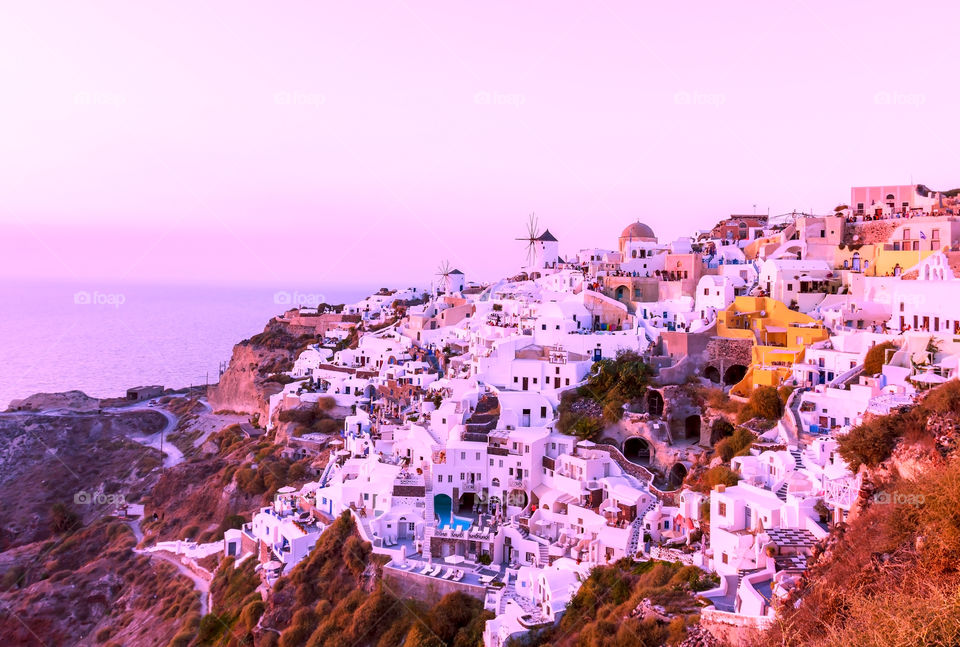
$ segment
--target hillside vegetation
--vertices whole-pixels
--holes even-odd
[[[249,560],[235,570],[232,557],[221,566],[213,587],[216,616],[203,618],[197,644],[224,647],[254,644],[271,647],[476,647],[480,644],[485,621],[493,615],[483,610],[481,601],[460,593],[449,594],[432,607],[418,601],[397,596],[377,576],[380,560],[373,555],[369,544],[360,539],[351,515],[344,513],[323,533],[309,556],[276,582],[272,596],[265,604],[255,590],[258,579],[249,568],[253,561]]]
[[[841,524],[796,594],[803,602],[795,607],[793,597],[781,612],[777,625],[758,645],[837,647],[855,645],[890,647],[960,645],[960,436],[960,383],[952,381],[930,392],[914,408],[871,419],[853,430],[841,443],[841,453],[850,463],[864,467],[864,489],[870,496],[862,495],[862,509],[845,524]]]

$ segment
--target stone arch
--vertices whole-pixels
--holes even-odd
[[[714,383],[720,383],[721,379],[720,371],[717,367],[713,366],[707,366],[704,371],[704,377]]]
[[[684,434],[686,439],[695,439],[699,440],[701,429],[701,417],[697,413],[687,416],[684,422]]]
[[[683,463],[679,462],[673,465],[668,476],[668,484],[671,489],[678,489],[687,475],[687,468]]]
[[[664,405],[664,400],[662,395],[659,391],[653,390],[649,390],[647,397],[647,408],[650,415],[659,416],[663,415]]]
[[[645,439],[638,436],[634,436],[626,439],[623,443],[623,455],[631,462],[640,465],[646,466],[650,465],[653,454],[652,448],[649,442]]]
[[[730,366],[725,370],[723,378],[724,378],[724,384],[729,385],[733,385],[739,383],[746,375],[748,368],[741,364],[735,364]]]
[[[615,294],[615,298],[618,300],[623,300],[623,299],[625,295],[626,289],[624,286],[620,286],[616,289]]]

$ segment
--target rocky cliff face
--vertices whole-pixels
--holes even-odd
[[[270,380],[271,376],[291,368],[296,355],[315,338],[310,335],[294,335],[285,324],[272,320],[262,333],[235,345],[230,363],[217,385],[210,386],[207,399],[215,411],[223,410],[251,414],[260,414],[260,419],[265,420],[268,414],[269,397],[282,389],[282,384]]]

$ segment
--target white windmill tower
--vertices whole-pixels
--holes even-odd
[[[465,286],[465,275],[459,269],[453,268],[448,261],[444,260],[439,267],[437,274],[439,278],[436,291],[439,294],[454,294],[463,290]]]
[[[558,260],[558,241],[547,229],[540,234],[536,214],[530,214],[528,222],[526,237],[515,239],[527,242],[526,255],[527,262],[523,269],[532,272],[538,272],[543,269],[553,267]]]

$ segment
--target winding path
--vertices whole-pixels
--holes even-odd
[[[167,423],[161,431],[147,436],[130,435],[129,438],[143,445],[155,448],[164,454],[163,467],[172,467],[184,461],[184,455],[174,444],[166,441],[166,436],[175,429],[178,419],[175,415],[160,407],[151,407],[144,405],[135,405],[127,407],[106,408],[102,411],[109,413],[124,413],[134,411],[154,411],[166,417]]]
[[[145,555],[152,558],[157,558],[167,562],[176,567],[179,572],[192,581],[195,589],[200,595],[201,608],[200,609],[201,616],[205,615],[210,612],[211,604],[210,583],[196,574],[182,563],[174,556],[168,553],[142,550],[138,548],[133,548],[134,553]],[[140,527],[139,520],[131,520],[129,525],[134,534],[138,545],[143,540],[143,533]]]

